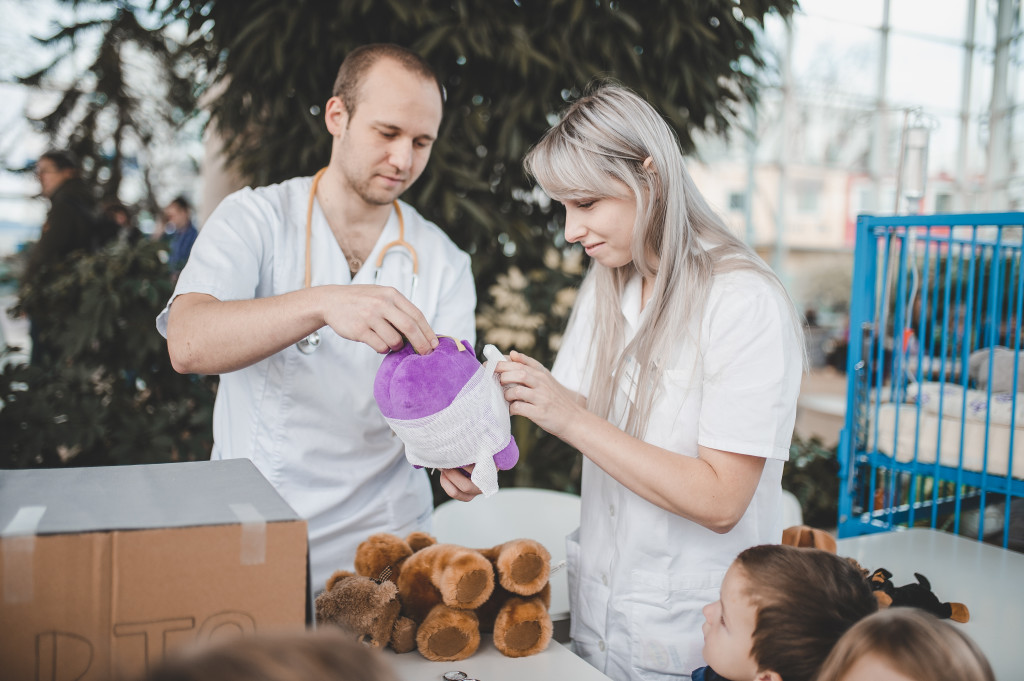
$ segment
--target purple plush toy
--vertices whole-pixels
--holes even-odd
[[[436,349],[425,355],[418,355],[409,344],[385,357],[375,377],[374,396],[383,415],[406,446],[406,456],[413,465],[435,468],[458,468],[475,464],[471,478],[487,497],[497,491],[497,470],[511,469],[518,460],[518,447],[511,434],[508,407],[493,367],[503,358],[494,346],[488,345],[483,352],[489,361],[484,366],[478,361],[469,343],[442,336]]]

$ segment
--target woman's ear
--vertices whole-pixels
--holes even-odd
[[[642,166],[646,169],[657,173],[657,171],[653,164],[653,158],[649,155],[643,162]]]
[[[758,671],[753,681],[783,681],[782,677],[777,672],[764,670],[765,671]]]

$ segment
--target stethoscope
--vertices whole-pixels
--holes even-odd
[[[404,239],[404,218],[399,204],[396,199],[393,203],[399,222],[399,234],[397,239],[388,243],[382,247],[375,264],[374,285],[379,284],[384,259],[390,249],[397,247],[404,248],[411,259],[412,265],[412,277],[409,297],[410,301],[415,294],[418,281],[418,255],[413,245]],[[317,187],[321,177],[327,169],[326,167],[318,171],[314,177],[309,195],[305,228],[305,273],[304,284],[305,288],[311,288],[311,260],[312,216]],[[304,354],[312,354],[319,346],[321,342],[319,331],[314,331],[296,343],[298,350]]]

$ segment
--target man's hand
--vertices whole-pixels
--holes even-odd
[[[418,354],[427,354],[438,345],[438,339],[420,310],[394,288],[374,285],[348,285],[344,286],[324,286],[323,321],[342,337],[367,344],[380,354],[400,349],[407,339]]]

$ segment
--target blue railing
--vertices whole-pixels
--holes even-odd
[[[1022,264],[1023,212],[858,218],[850,315],[846,420],[840,439],[840,488],[838,532],[842,536],[889,530],[899,526],[928,525],[1011,546],[1011,517],[1024,514],[1024,398],[1021,377],[1021,321],[1024,310],[1024,268]]]

